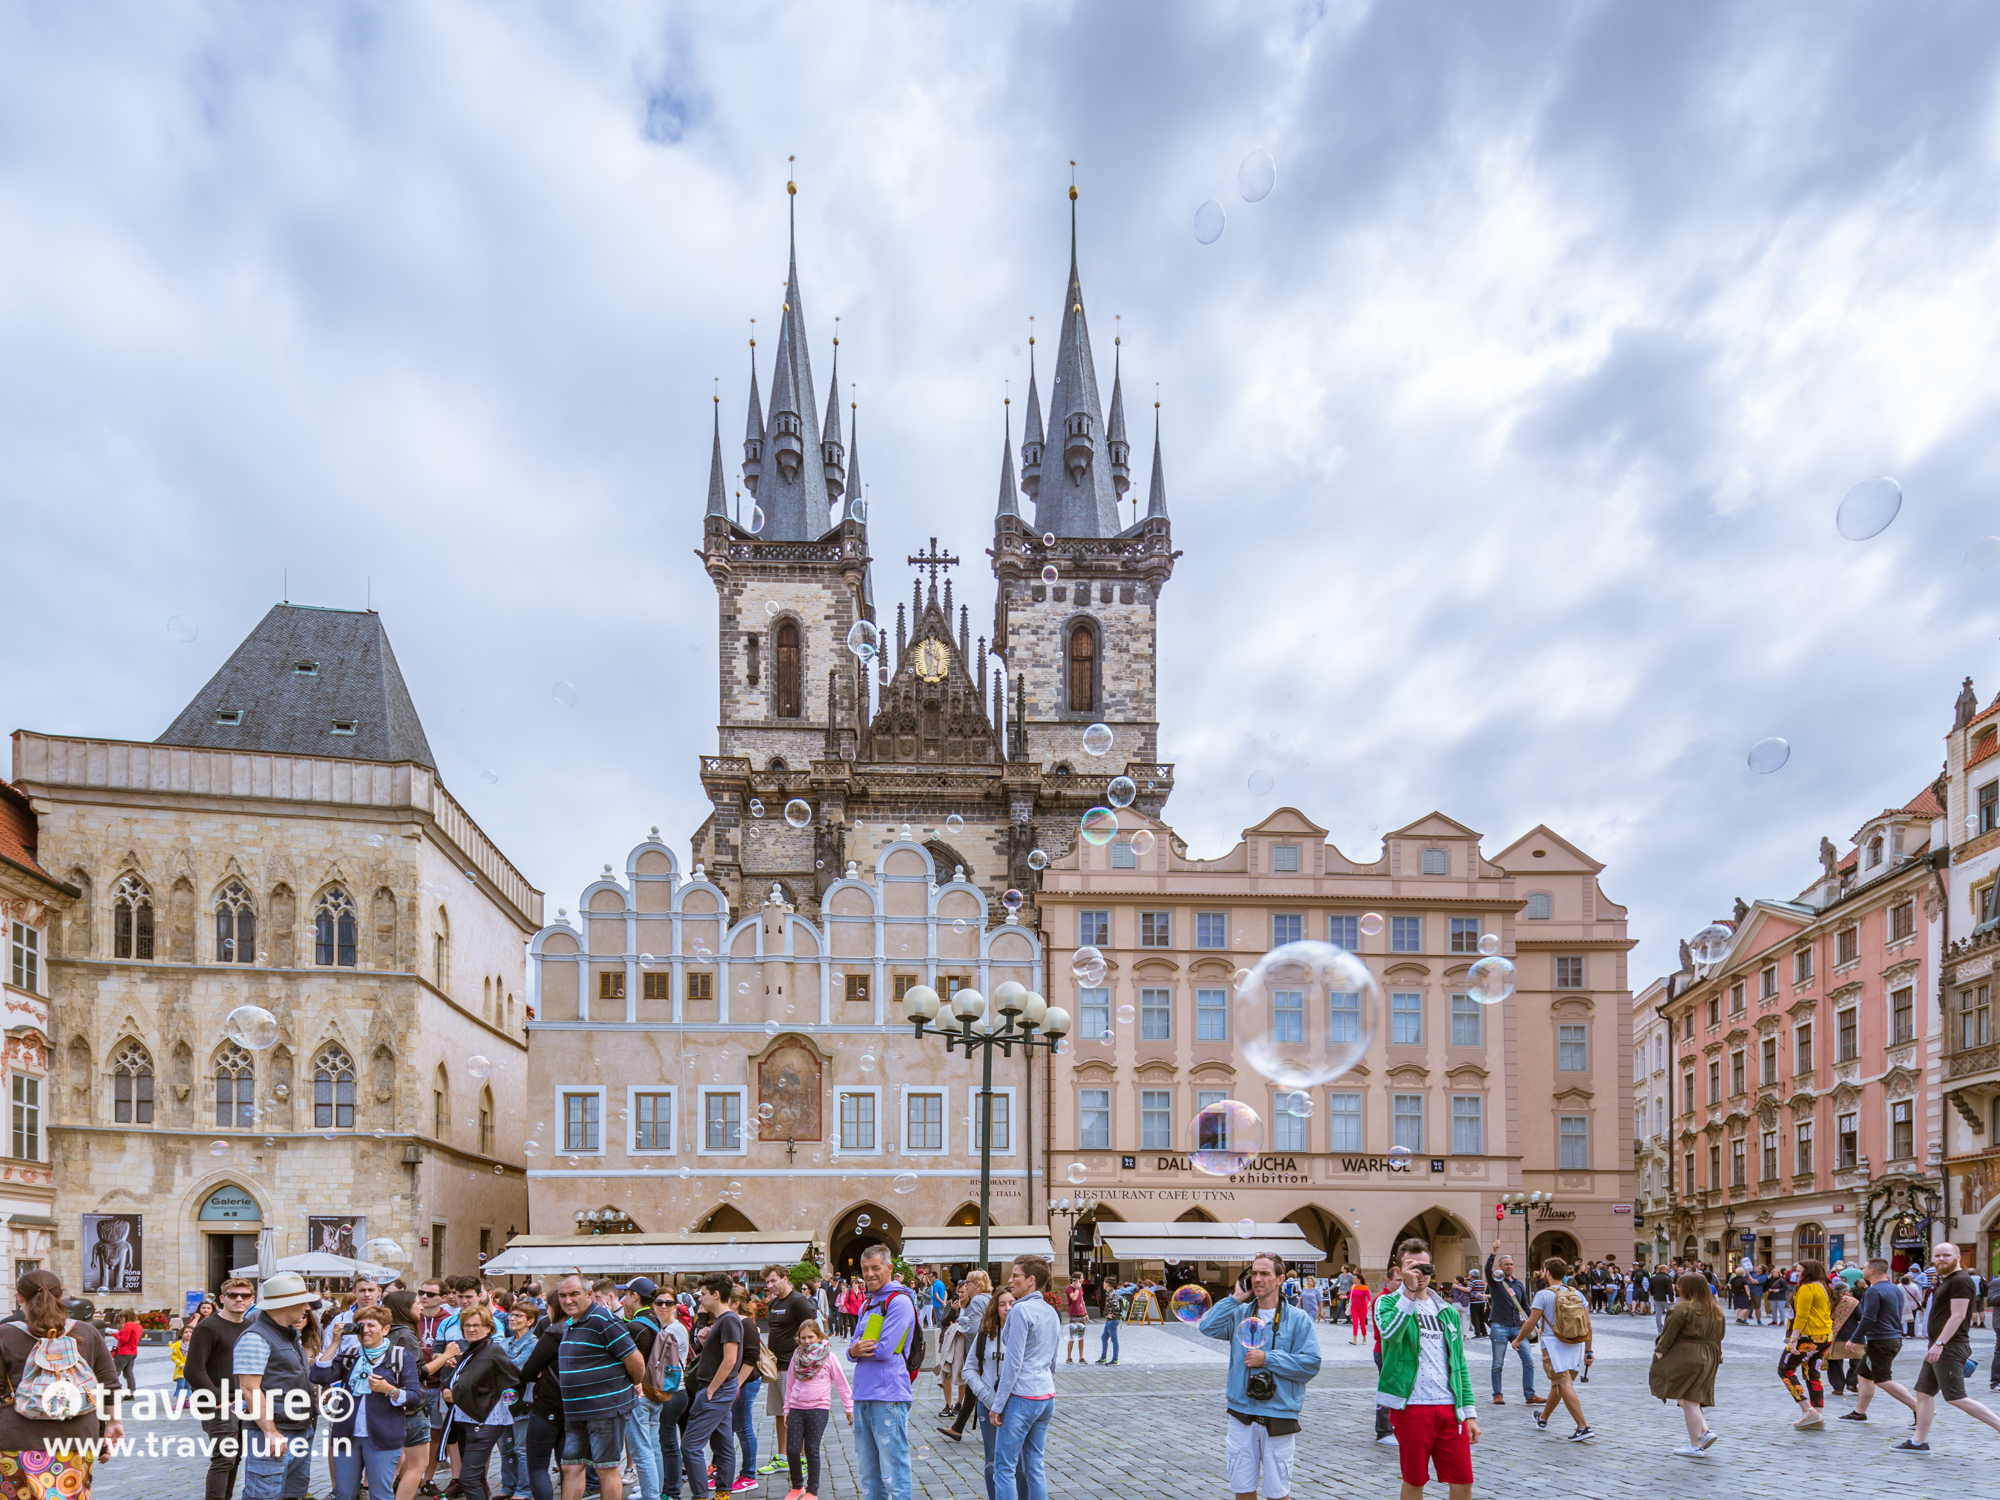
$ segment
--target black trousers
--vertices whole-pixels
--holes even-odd
[[[232,1419],[216,1419],[202,1422],[203,1432],[214,1444],[206,1477],[205,1500],[230,1500],[242,1459],[242,1433],[240,1421]]]
[[[819,1495],[823,1436],[831,1413],[829,1409],[795,1409],[787,1413],[786,1428],[789,1475],[793,1489],[803,1488],[812,1495]],[[805,1478],[802,1482],[802,1454]]]
[[[490,1500],[488,1476],[492,1454],[502,1431],[499,1427],[482,1425],[474,1426],[454,1422],[453,1429],[460,1451],[461,1462],[458,1480],[465,1500]]]
[[[961,1433],[977,1409],[976,1399],[968,1386],[964,1387],[949,1428],[954,1432]]]

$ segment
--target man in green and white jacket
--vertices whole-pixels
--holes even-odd
[[[1433,1289],[1434,1267],[1428,1244],[1412,1237],[1398,1247],[1397,1264],[1402,1286],[1379,1297],[1374,1309],[1382,1350],[1376,1405],[1388,1408],[1399,1448],[1402,1500],[1419,1500],[1435,1463],[1436,1477],[1449,1486],[1451,1500],[1469,1500],[1473,1481],[1471,1446],[1479,1437],[1476,1408],[1465,1352],[1465,1332],[1459,1310]]]

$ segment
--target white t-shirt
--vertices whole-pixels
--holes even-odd
[[[1418,1365],[1414,1384],[1408,1400],[1410,1406],[1429,1405],[1456,1406],[1449,1383],[1445,1339],[1439,1315],[1444,1304],[1435,1296],[1419,1299],[1405,1292],[1401,1304],[1419,1326]]]
[[[1555,1334],[1556,1289],[1545,1286],[1533,1298],[1531,1308],[1542,1315],[1536,1331],[1542,1335],[1551,1370],[1559,1372],[1581,1370],[1585,1346],[1581,1343],[1568,1343]]]

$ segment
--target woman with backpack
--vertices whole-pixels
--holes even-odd
[[[118,1378],[110,1349],[97,1329],[69,1318],[63,1307],[63,1284],[53,1272],[33,1269],[16,1282],[23,1321],[0,1324],[0,1393],[7,1401],[0,1409],[0,1500],[37,1500],[44,1494],[62,1495],[67,1500],[89,1500],[94,1459],[89,1454],[54,1456],[46,1446],[52,1441],[122,1441],[122,1421],[99,1422],[94,1397],[101,1390],[108,1400]],[[72,1401],[64,1384],[75,1386],[78,1394]]]
[[[1564,1282],[1569,1268],[1561,1257],[1548,1257],[1538,1267],[1544,1284],[1533,1298],[1530,1311],[1520,1331],[1509,1342],[1514,1350],[1541,1327],[1549,1334],[1542,1342],[1542,1367],[1550,1382],[1550,1391],[1535,1419],[1537,1428],[1544,1431],[1558,1401],[1563,1405],[1577,1426],[1569,1441],[1586,1442],[1595,1436],[1586,1419],[1573,1384],[1594,1360],[1589,1309],[1582,1295]]]
[[[360,1347],[342,1354],[343,1340],[331,1340],[308,1372],[312,1383],[332,1388],[321,1403],[330,1420],[328,1457],[335,1500],[357,1500],[365,1472],[370,1496],[392,1497],[405,1443],[405,1410],[421,1403],[417,1357],[406,1348],[388,1342],[393,1316],[386,1308],[372,1306],[361,1309],[352,1322]]]

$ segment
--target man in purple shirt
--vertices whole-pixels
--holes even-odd
[[[918,1333],[917,1306],[911,1290],[894,1280],[892,1252],[879,1243],[862,1250],[859,1269],[867,1293],[857,1337],[847,1348],[853,1365],[854,1439],[863,1500],[911,1500],[912,1486],[907,1429],[913,1394],[906,1358]]]

